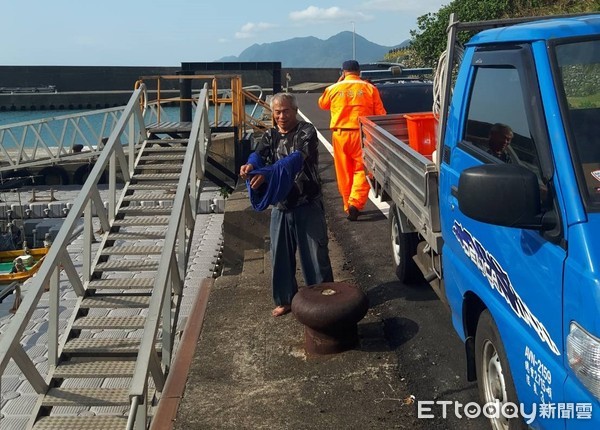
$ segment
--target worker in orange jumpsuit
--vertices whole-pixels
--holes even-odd
[[[339,191],[343,200],[344,211],[348,214],[347,218],[351,221],[356,221],[367,200],[370,187],[364,170],[358,118],[362,116],[386,114],[379,92],[375,86],[360,78],[360,68],[358,62],[353,59],[343,62],[341,78],[335,83],[327,87],[317,102],[320,108],[331,112],[330,128],[332,132],[332,141],[334,153],[334,163]]]

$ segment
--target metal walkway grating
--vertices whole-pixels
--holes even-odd
[[[112,224],[111,230],[103,234],[104,239],[98,242],[98,259],[92,268],[93,278],[86,283],[84,296],[79,300],[74,300],[73,317],[64,330],[63,336],[67,338],[52,376],[51,389],[38,400],[39,409],[34,429],[97,428],[124,428],[127,420],[123,413],[129,410],[131,403],[129,388],[116,386],[123,378],[131,379],[135,368],[135,360],[140,350],[141,333],[146,322],[150,296],[155,280],[167,228],[172,215],[172,208],[165,206],[165,201],[174,200],[176,184],[159,175],[146,182],[148,174],[134,174],[128,194],[121,200],[122,208],[117,208],[118,218]],[[70,409],[81,411],[81,407],[91,408],[90,413],[83,416],[65,416],[65,411]],[[162,356],[161,332],[164,328],[158,331],[155,348],[158,359]],[[116,415],[98,415],[93,412],[96,408],[116,410]],[[155,388],[150,388],[147,394],[150,410],[155,396]],[[168,299],[173,307],[182,301],[175,296]],[[98,381],[105,381],[98,387]],[[162,154],[166,148],[160,147]]]
[[[213,276],[215,252],[220,252],[222,216],[212,212],[223,210],[223,200],[218,200],[215,193],[202,200],[207,143],[211,142],[212,131],[202,126],[158,124],[146,139],[135,130],[149,130],[139,109],[143,85],[135,91],[103,147],[87,181],[72,200],[67,218],[37,275],[32,280],[19,309],[8,323],[0,318],[0,351],[2,371],[0,429],[43,428],[121,428],[145,428],[152,416],[157,392],[161,391],[179,341],[180,329],[188,318],[190,307],[189,298],[211,287],[205,278]],[[204,86],[194,120],[196,124],[205,122],[208,89]],[[101,195],[101,166],[108,171],[108,197]],[[130,178],[123,186],[115,185],[115,169],[122,178]],[[218,231],[217,239],[205,233],[210,230]],[[173,130],[187,129],[176,138]],[[71,249],[73,237],[80,249]]]

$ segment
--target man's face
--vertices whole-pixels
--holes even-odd
[[[513,137],[513,133],[507,130],[501,130],[492,133],[490,137],[490,147],[492,151],[497,152],[505,152],[506,148],[511,142]]]
[[[296,117],[297,109],[291,106],[289,100],[283,99],[278,100],[274,101],[273,106],[273,116],[276,123],[280,131],[287,132],[294,128],[298,122]]]

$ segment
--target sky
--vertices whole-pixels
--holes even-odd
[[[252,45],[276,42],[298,37],[313,36],[324,40],[343,31],[352,31],[372,42],[385,46],[395,46],[410,37],[410,30],[417,29],[417,17],[430,12],[436,12],[451,0],[333,0],[329,2],[316,1],[256,0],[219,1],[195,0],[0,0],[3,39],[0,43],[0,65],[136,66],[179,66],[181,62],[201,62],[216,61],[226,56],[237,55]],[[360,51],[355,54],[360,62]]]

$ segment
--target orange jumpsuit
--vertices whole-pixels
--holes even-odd
[[[327,87],[317,102],[320,108],[331,111],[330,129],[332,130],[332,139],[334,154],[334,163],[339,191],[343,199],[344,209],[347,213],[350,205],[362,210],[366,203],[370,187],[364,170],[358,117],[362,116],[386,114],[379,92],[375,86],[361,79],[358,75],[346,72],[345,77],[334,84]]]

